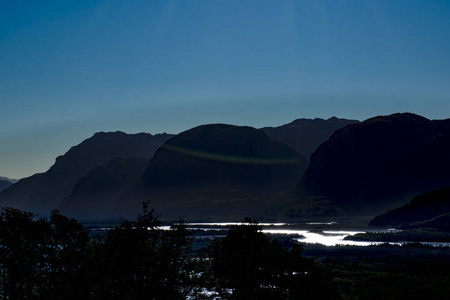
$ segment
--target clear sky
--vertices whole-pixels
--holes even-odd
[[[374,0],[360,1],[312,0],[308,1],[258,0],[121,1],[67,0],[43,1],[0,0],[0,176],[19,178],[46,171],[54,162],[55,158],[98,131],[112,131],[162,133],[177,133],[198,125],[217,122],[258,127],[282,125],[298,118],[328,118],[333,116],[363,120],[376,115],[400,112],[413,112],[432,119],[450,118],[450,1],[378,1]]]

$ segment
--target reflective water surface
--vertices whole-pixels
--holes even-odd
[[[290,235],[295,240],[301,243],[321,244],[327,246],[345,245],[362,246],[375,245],[385,243],[383,242],[353,241],[344,239],[348,236],[354,235],[358,233],[373,232],[393,232],[397,231],[396,229],[378,230],[312,230],[301,228],[301,224],[277,223],[259,223],[257,224],[263,227],[262,232],[266,234],[279,235]],[[214,234],[213,231],[222,231],[234,225],[241,225],[245,223],[227,222],[222,223],[187,223],[188,228],[193,230],[210,231],[212,232],[211,237],[221,236],[221,234]],[[307,225],[336,225],[336,222],[313,222],[311,223],[303,223]],[[450,243],[437,243],[428,242],[424,243],[436,246],[450,246]],[[397,243],[390,243],[393,244],[402,244],[408,242],[399,242]]]
[[[373,244],[380,244],[382,243],[366,242],[360,242],[356,241],[344,240],[345,237],[359,233],[364,233],[364,231],[323,231],[313,232],[306,230],[289,230],[263,229],[263,233],[278,234],[288,234],[299,235],[299,238],[294,238],[294,240],[304,243],[316,243],[321,244],[327,246],[344,245],[348,245],[365,246]]]
[[[292,239],[301,243],[320,244],[327,246],[345,245],[362,246],[377,245],[385,242],[377,242],[357,241],[345,240],[346,237],[354,235],[358,233],[373,232],[394,232],[399,230],[394,229],[380,230],[341,230],[307,229],[314,225],[320,225],[327,226],[338,225],[334,222],[313,222],[311,223],[258,223],[262,228],[262,232],[266,234],[283,236],[290,235]],[[246,223],[238,222],[202,223],[185,223],[189,230],[193,231],[195,236],[206,238],[222,237],[226,235],[226,231],[232,226],[237,225],[243,225]],[[437,246],[446,246],[450,247],[450,243],[435,242],[423,242],[426,244]],[[90,230],[97,231],[104,231],[109,228],[96,228]],[[160,226],[159,228],[163,230],[170,230],[170,226]],[[389,243],[392,244],[403,244],[408,242]]]

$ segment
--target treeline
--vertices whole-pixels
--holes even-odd
[[[232,227],[225,238],[213,240],[208,247],[198,251],[192,251],[193,238],[182,221],[173,224],[170,230],[160,230],[160,220],[154,216],[154,211],[144,204],[143,212],[135,221],[125,220],[102,236],[90,237],[88,230],[75,219],[67,218],[57,211],[52,212],[50,218],[37,218],[34,214],[11,208],[2,209],[0,216],[0,299],[218,299],[267,299],[332,298],[336,297],[330,276],[313,259],[302,257],[302,248],[298,245],[270,239],[260,231],[261,227],[250,219],[246,219],[246,225]]]

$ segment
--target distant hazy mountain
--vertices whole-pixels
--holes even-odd
[[[12,206],[24,209],[47,214],[52,209],[56,208],[61,200],[69,196],[75,184],[89,171],[94,167],[103,165],[112,159],[117,157],[122,158],[133,158],[131,157],[151,158],[160,145],[173,135],[163,134],[153,135],[144,133],[136,134],[126,134],[122,132],[115,132],[105,133],[101,132],[84,141],[80,144],[71,148],[66,154],[57,158],[55,163],[47,172],[35,175],[21,180],[9,188],[0,193],[0,206]]]
[[[0,179],[0,191],[1,191],[11,186],[13,183],[7,180],[4,180]]]
[[[333,132],[348,125],[360,122],[356,120],[341,119],[333,117],[326,120],[318,118],[314,119],[298,119],[288,124],[277,127],[267,127],[261,128],[271,139],[285,143],[287,145],[302,155],[309,159],[311,155],[317,148],[321,144],[329,138]]]
[[[74,187],[70,196],[65,199],[58,208],[65,214],[71,216],[88,218],[103,217],[111,216],[117,200],[123,193],[137,184],[147,167],[150,160],[142,158],[133,158],[127,159],[119,158],[115,158],[103,165],[95,167],[77,182]]]
[[[306,169],[306,159],[282,143],[271,140],[261,131],[253,128],[219,124],[211,124],[197,127],[179,134],[168,141],[156,152],[141,180],[139,187],[126,196],[117,207],[117,211],[124,212],[129,211],[134,212],[138,210],[142,200],[150,200],[157,212],[167,215],[195,215],[199,216],[212,215],[240,215],[253,214],[267,207],[281,193],[292,188]]]
[[[15,183],[19,180],[15,179],[12,179],[5,177],[0,176],[0,180],[3,180],[8,181],[12,183]]]
[[[401,207],[389,211],[374,218],[369,225],[374,226],[391,226],[396,227],[400,226],[417,227],[421,226],[426,227],[436,227],[441,225],[449,220],[450,208],[450,187],[432,191],[416,197],[410,202]],[[446,223],[447,227],[450,227],[450,223]]]
[[[430,120],[414,114],[404,113],[372,118],[360,123],[347,126],[337,131],[312,154],[309,166],[297,188],[294,197],[297,203],[309,199],[324,201],[353,213],[368,213],[381,212],[404,203],[415,195],[434,189],[445,187],[450,184],[450,120]]]

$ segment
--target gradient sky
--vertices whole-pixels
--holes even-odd
[[[55,158],[98,131],[148,132],[153,134],[162,132],[177,133],[198,125],[217,122],[258,127],[282,125],[298,118],[328,118],[333,116],[363,120],[373,116],[402,112],[413,112],[432,119],[450,118],[450,1],[359,1],[281,1],[190,0],[186,1],[100,1],[66,0],[44,1],[0,0],[0,176],[19,178],[46,171],[54,162]]]

